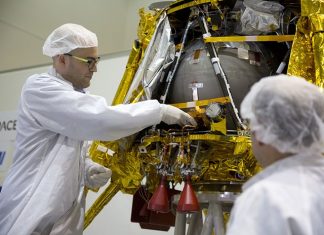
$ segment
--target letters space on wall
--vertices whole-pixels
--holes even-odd
[[[17,115],[15,111],[10,111],[12,112],[0,112],[0,192],[5,177],[8,170],[12,162],[16,132],[16,129]]]

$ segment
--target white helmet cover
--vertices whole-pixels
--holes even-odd
[[[77,24],[68,23],[61,26],[55,29],[48,37],[45,42],[43,46],[43,54],[47,56],[53,57],[57,55],[67,53],[77,48],[81,48],[98,47],[98,42],[96,34],[95,34],[82,26]]]
[[[257,140],[274,147],[279,151],[283,153],[295,153],[312,150],[322,151],[324,146],[324,95],[318,87],[308,82],[302,78],[285,75],[278,75],[261,79],[260,81],[253,85],[251,89],[242,102],[240,112],[243,118],[249,120],[251,131],[255,133]]]

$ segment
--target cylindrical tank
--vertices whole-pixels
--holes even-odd
[[[198,98],[198,100],[204,100],[221,97],[225,96],[220,84],[222,78],[216,76],[206,47],[201,38],[188,43],[183,54],[178,68],[172,82],[168,95],[167,103],[177,103],[190,102]],[[271,69],[267,63],[271,59],[266,49],[262,47],[262,44],[252,43],[244,42],[246,43],[236,43],[220,44],[216,45],[217,51],[221,66],[226,76],[235,105],[238,110],[242,100],[249,90],[252,85],[260,79],[271,74]],[[228,123],[228,129],[236,129],[234,124],[231,120]]]

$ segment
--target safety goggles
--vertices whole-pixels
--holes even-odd
[[[91,70],[99,63],[100,59],[100,57],[95,58],[91,57],[83,58],[76,56],[73,55],[69,53],[65,53],[64,55],[67,55],[73,57],[75,59],[88,64],[89,69]]]

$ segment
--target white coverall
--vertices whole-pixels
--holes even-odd
[[[235,202],[227,228],[227,235],[324,235],[324,158],[320,153],[309,153],[305,154],[298,154],[278,161],[267,167],[261,172],[244,184],[242,193]]]
[[[159,102],[154,100],[146,101],[140,104],[108,106],[104,98],[75,91],[70,83],[55,73],[55,69],[51,68],[48,73],[30,76],[23,87],[18,113],[16,148],[13,164],[5,180],[0,197],[0,235],[61,234],[82,234],[84,217],[84,178],[85,160],[82,151],[83,141],[96,139],[103,140],[114,140],[137,132],[148,126],[160,123],[162,116]],[[25,177],[21,177],[22,173]]]

